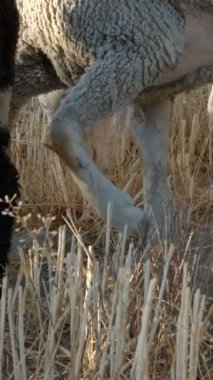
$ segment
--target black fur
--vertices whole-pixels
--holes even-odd
[[[19,22],[19,18],[15,0],[0,0],[0,90],[12,85],[14,80],[15,64],[15,55],[17,42],[18,38]]]
[[[2,276],[8,260],[8,254],[10,247],[14,220],[13,216],[3,214],[11,207],[5,200],[6,194],[11,199],[16,193],[19,197],[18,173],[9,156],[8,151],[10,140],[10,134],[5,125],[3,129],[2,127],[0,122],[0,280]],[[15,54],[18,37],[19,21],[18,13],[15,0],[0,0],[0,91],[6,90],[14,83],[15,63]]]
[[[19,197],[18,173],[15,167],[11,161],[8,154],[8,150],[10,139],[10,134],[0,128],[0,278],[4,272],[4,269],[8,261],[8,253],[10,248],[14,218],[12,216],[1,214],[8,209],[10,209],[10,205],[4,200],[6,195],[11,199],[16,193]],[[15,199],[12,203],[15,204]]]

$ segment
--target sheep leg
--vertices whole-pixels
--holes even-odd
[[[22,62],[21,58],[17,59],[15,67],[15,82],[13,88],[14,93],[20,96],[37,96],[41,94],[47,93],[54,90],[67,88],[60,80],[57,76],[54,69],[51,64],[49,60],[38,54],[31,55],[29,61],[25,58],[23,62]]]
[[[32,97],[51,92],[51,91],[61,89],[65,89],[66,86],[58,79],[53,68],[48,60],[44,60],[42,56],[36,55],[31,58],[30,62],[26,62],[22,63],[17,61],[15,68],[15,83],[14,83],[12,96],[10,108],[10,121],[14,121],[22,108],[30,99]]]
[[[169,147],[169,130],[171,107],[171,100],[154,105],[148,105],[143,108],[136,106],[131,128],[133,134],[138,145],[142,160],[144,171],[143,184],[145,208],[151,216],[153,221],[152,225],[153,227],[157,226],[161,238],[165,240],[170,223],[171,212],[170,208],[171,204],[171,195],[167,181],[167,163]],[[153,234],[153,229],[151,229],[149,234]]]
[[[143,61],[131,56],[128,51],[128,61],[125,63],[125,54],[123,54],[116,59],[114,57],[108,61],[102,61],[89,68],[86,73],[63,101],[53,117],[50,127],[50,136],[53,148],[57,153],[67,164],[71,170],[75,180],[85,196],[100,215],[106,220],[108,203],[111,201],[113,205],[112,222],[119,230],[123,230],[124,226],[128,225],[129,231],[141,230],[142,227],[147,228],[147,214],[133,206],[133,201],[127,193],[114,186],[97,168],[86,152],[82,139],[82,135],[85,130],[94,126],[101,118],[110,116],[126,105],[132,103],[138,94],[142,91],[144,84]]]
[[[83,141],[78,131],[76,131],[78,125],[73,123],[71,127],[67,125],[68,128],[64,129],[65,123],[58,125],[58,132],[56,132],[56,122],[54,119],[54,129],[51,134],[53,145],[48,143],[44,144],[49,148],[52,148],[66,163],[71,170],[72,175],[76,183],[89,202],[100,216],[105,220],[107,219],[107,209],[109,202],[112,202],[112,224],[122,232],[124,228],[127,224],[129,232],[137,232],[142,231],[146,235],[148,219],[144,212],[133,206],[133,201],[127,193],[114,186],[101,172],[96,166],[86,151],[84,147]],[[63,136],[60,132],[61,128],[63,128]]]

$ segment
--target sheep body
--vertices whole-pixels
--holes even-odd
[[[117,30],[113,33],[114,19],[109,25],[110,33],[106,30],[105,34],[100,28],[106,15],[106,3],[109,14],[111,14],[107,3],[103,1],[95,2],[67,0],[59,1],[50,1],[36,0],[32,1],[18,0],[21,19],[21,26],[17,62],[17,70],[15,90],[16,102],[20,94],[20,105],[31,96],[35,96],[65,87],[68,88],[76,83],[85,70],[98,56],[97,49],[100,55],[105,53],[116,40],[120,39],[123,46],[128,49],[130,37],[125,30],[125,35],[123,36],[117,24]],[[161,86],[146,86],[142,95],[138,97],[140,104],[158,101],[160,92],[162,100],[170,95],[195,88],[200,85],[213,81],[212,66],[208,70],[208,79],[206,74],[207,69],[200,67],[192,74],[186,75],[178,80]],[[139,35],[143,36],[144,25],[149,27],[147,32],[148,38],[152,38],[149,29],[154,29],[152,23],[148,23],[146,15],[150,10],[148,1],[132,1],[133,6],[140,2],[144,15],[141,20],[141,13],[137,16],[140,24]],[[212,0],[200,1],[196,0],[185,1],[169,0],[172,5],[181,7],[185,5],[206,10],[211,14],[213,6]],[[177,19],[171,21],[168,27],[172,41],[175,33],[171,33],[177,23]],[[87,25],[92,38],[85,37],[86,32],[82,34],[81,27]],[[51,65],[45,67],[42,62],[44,55]],[[96,28],[97,40],[93,38],[94,30],[90,30],[91,25]],[[181,55],[183,41],[178,41],[179,53]],[[122,11],[128,19],[129,13],[128,7],[126,11]],[[179,16],[180,25],[184,24],[183,17]],[[72,28],[70,25],[70,19],[74,19]],[[96,3],[101,4],[101,8],[96,8]],[[87,7],[91,7],[91,12],[86,12]],[[85,12],[90,21],[83,16]],[[167,2],[160,2],[162,7]],[[107,44],[102,41],[108,38]],[[177,32],[176,38],[181,39]],[[122,8],[123,3],[119,2]],[[165,18],[169,16],[165,13]],[[142,23],[145,18],[146,23]],[[155,4],[160,3],[156,0]],[[98,29],[97,22],[100,24]],[[147,51],[141,53],[147,54]]]
[[[183,21],[172,6],[165,6],[166,0],[151,2],[147,0],[135,0],[127,2],[123,0],[118,2],[104,0],[100,1],[54,0],[47,1],[39,0],[30,1],[26,0],[17,0],[21,18],[21,26],[19,46],[19,60],[26,60],[27,56],[31,59],[36,52],[41,51],[48,57],[61,81],[69,86],[75,84],[88,66],[95,61],[102,59],[112,50],[119,52],[124,49],[132,51],[141,49],[141,54],[147,54],[145,47],[148,39],[152,39],[152,35],[159,34],[159,40],[154,42],[156,48],[164,48],[168,66],[175,64],[183,49],[183,40],[180,36],[179,30],[183,25]],[[163,39],[163,45],[158,30],[159,26],[155,20],[161,20],[161,24],[165,24]],[[161,72],[165,63],[158,61],[159,69]],[[171,49],[174,39],[177,45]],[[143,33],[146,27],[146,34]]]

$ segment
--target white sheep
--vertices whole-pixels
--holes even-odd
[[[85,196],[101,216],[106,220],[108,201],[113,203],[112,224],[122,231],[127,224],[130,231],[139,231],[145,229],[147,224],[147,215],[153,215],[159,229],[164,225],[164,218],[169,210],[171,196],[167,181],[167,168],[169,127],[171,104],[171,99],[175,94],[213,81],[213,0],[119,0],[80,0],[17,0],[21,18],[21,27],[15,93],[22,100],[31,95],[37,95],[64,87],[71,88],[51,119],[49,140],[46,144],[52,147],[68,165],[75,180]],[[144,195],[146,212],[135,207],[130,196],[112,184],[96,167],[86,151],[82,138],[83,133],[97,125],[100,120],[109,117],[131,105],[134,110],[131,128],[143,160],[144,172]],[[32,71],[37,74],[37,79],[32,81]]]

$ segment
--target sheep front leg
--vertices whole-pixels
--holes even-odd
[[[170,223],[171,215],[170,209],[171,203],[171,196],[167,180],[167,165],[169,146],[169,130],[171,106],[171,101],[165,101],[167,102],[146,106],[143,109],[139,106],[135,106],[135,112],[131,127],[132,132],[138,145],[141,156],[144,171],[143,182],[145,208],[151,216],[153,222],[152,226],[158,229],[161,239],[166,239]],[[153,227],[149,232],[153,234]]]
[[[56,130],[54,130],[52,135],[53,141],[58,140],[57,143],[54,142],[54,149],[67,164],[71,170],[73,178],[84,195],[99,215],[106,221],[107,217],[107,211],[108,203],[112,201],[112,225],[122,231],[124,230],[126,224],[130,233],[140,231],[147,232],[147,227],[148,219],[143,211],[133,206],[133,202],[129,195],[112,184],[100,171],[95,165],[86,151],[82,139],[77,132],[66,133],[62,137],[62,134],[56,136]],[[60,146],[59,139],[63,145]],[[75,129],[76,125],[71,125]],[[55,123],[53,127],[57,127]],[[60,128],[61,124],[57,126]],[[65,139],[67,140],[65,144]]]
[[[82,136],[86,129],[94,126],[103,118],[109,117],[127,104],[131,104],[139,93],[143,90],[144,83],[143,62],[141,58],[133,57],[128,51],[128,58],[124,52],[116,57],[110,57],[109,60],[99,62],[88,69],[76,86],[72,89],[67,97],[62,101],[60,106],[54,115],[50,127],[50,137],[53,148],[69,167],[75,180],[83,193],[98,213],[106,220],[108,203],[111,201],[113,206],[112,215],[112,224],[122,231],[127,224],[129,232],[138,231],[146,231],[148,220],[146,213],[134,206],[133,201],[127,193],[114,186],[98,169],[87,153],[83,143]]]

